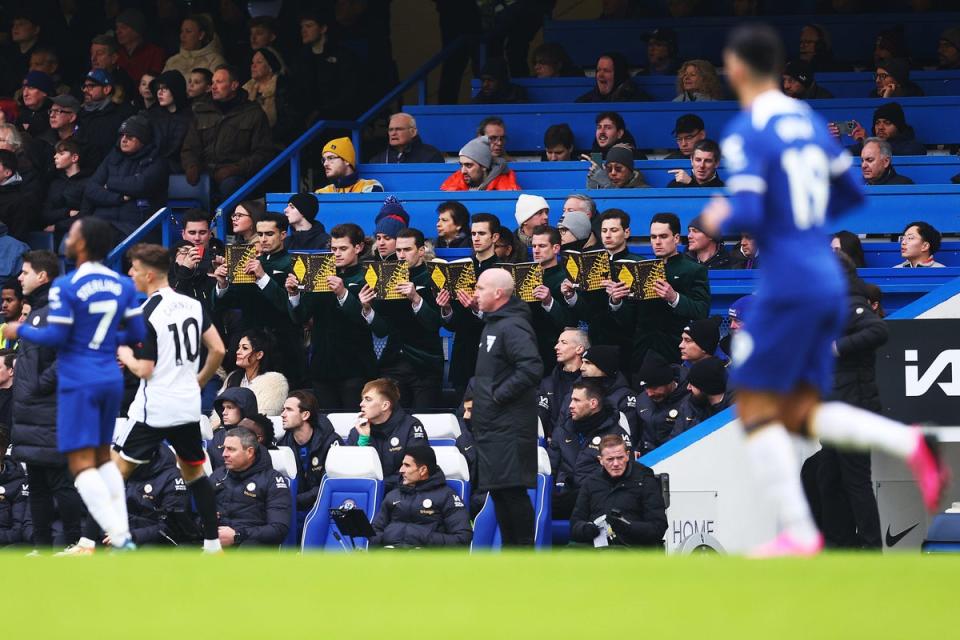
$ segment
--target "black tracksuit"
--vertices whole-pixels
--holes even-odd
[[[399,469],[403,459],[405,450],[416,441],[420,444],[427,445],[427,435],[421,422],[401,408],[396,407],[387,422],[377,425],[371,425],[370,440],[368,446],[372,446],[376,450],[381,463],[384,480],[385,491],[389,491],[398,486],[400,482]],[[351,446],[358,446],[359,433],[354,427],[349,433],[346,445]]]
[[[22,544],[30,544],[33,539],[33,527],[29,504],[29,487],[20,465],[11,459],[0,459],[0,547]]]
[[[600,533],[593,521],[603,515],[607,515],[607,522],[613,526],[616,537],[609,541],[612,545],[660,547],[668,525],[660,486],[651,469],[639,463],[630,461],[623,475],[613,479],[601,466],[599,471],[589,476],[582,485],[571,518],[571,537],[573,541],[589,543]],[[627,524],[612,516],[612,510],[618,510]]]
[[[166,528],[166,516],[173,512],[187,513],[190,508],[190,499],[187,487],[177,466],[174,454],[167,446],[160,446],[151,461],[136,468],[126,483],[126,498],[130,529],[134,542],[140,546],[152,544],[169,544],[171,533]]]
[[[231,471],[224,468],[215,471],[211,479],[215,488],[219,525],[233,528],[237,535],[236,544],[241,546],[278,545],[282,543],[289,530],[293,505],[288,481],[280,472],[273,469],[269,452],[261,445],[256,450],[255,458],[250,467],[243,471]]]
[[[237,386],[225,389],[214,401],[214,409],[222,420],[223,414],[222,410],[224,401],[230,401],[241,410],[241,419],[251,417],[258,413],[256,397],[250,389]],[[212,468],[216,470],[224,466],[222,451],[224,446],[226,434],[234,425],[223,425],[214,432],[213,437],[207,444],[207,454],[210,460]]]
[[[327,456],[331,447],[342,445],[343,441],[334,430],[332,425],[326,416],[321,414],[317,418],[317,423],[308,442],[302,445],[298,444],[295,439],[292,431],[286,431],[278,442],[278,446],[287,446],[294,452],[297,464],[298,491],[296,501],[296,507],[298,511],[306,511],[312,508],[316,501],[322,479],[325,473],[325,465]]]
[[[472,535],[468,512],[459,496],[447,484],[443,473],[439,468],[435,468],[428,479],[412,485],[403,484],[389,492],[385,497],[380,510],[371,524],[378,534],[370,539],[370,546],[421,547],[463,546],[470,543]]]
[[[558,364],[549,375],[541,381],[538,391],[538,405],[539,416],[546,436],[550,436],[557,426],[569,416],[569,400],[573,385],[580,379],[580,370],[566,371]]]
[[[669,440],[676,425],[680,407],[685,397],[689,393],[677,367],[674,381],[678,385],[662,402],[656,403],[651,400],[644,390],[638,393],[636,410],[637,424],[640,430],[638,442],[638,447],[641,452],[646,453]]]
[[[733,392],[727,391],[720,402],[714,405],[707,404],[703,405],[696,403],[693,394],[687,394],[681,403],[679,409],[679,414],[674,422],[674,427],[670,434],[671,439],[719,413],[729,407],[734,401]]]

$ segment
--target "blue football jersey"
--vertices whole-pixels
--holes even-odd
[[[131,279],[120,275],[99,263],[87,262],[72,272],[59,277],[53,282],[49,292],[48,327],[38,329],[24,326],[20,334],[29,341],[34,336],[31,331],[68,328],[65,339],[58,345],[58,384],[65,389],[82,387],[93,384],[122,381],[122,374],[116,360],[117,349],[121,342],[120,322],[142,314],[137,294]]]
[[[851,157],[829,133],[825,122],[806,104],[772,90],[757,97],[751,106],[729,122],[722,144],[722,156],[729,175],[726,181],[732,212],[723,226],[723,234],[745,232],[754,236],[762,256],[761,280],[758,291],[760,295],[778,297],[842,292],[844,286],[836,260],[832,257],[824,223],[863,202],[863,191],[850,174]]]

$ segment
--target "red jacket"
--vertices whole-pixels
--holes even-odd
[[[117,66],[125,71],[138,87],[141,78],[146,72],[158,76],[163,70],[167,57],[164,51],[157,45],[147,42],[143,42],[134,50],[133,54],[128,54],[126,49],[122,46],[118,47],[117,58]]]
[[[497,176],[486,185],[482,190],[501,190],[506,191],[521,190],[520,186],[517,182],[515,172],[509,168],[504,172]],[[461,171],[456,171],[445,180],[441,185],[439,190],[446,191],[468,191],[470,190]]]

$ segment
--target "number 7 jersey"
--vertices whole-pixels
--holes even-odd
[[[863,201],[862,189],[850,174],[851,157],[829,133],[825,122],[806,104],[772,89],[760,95],[728,125],[722,144],[722,157],[729,174],[726,185],[730,195],[731,214],[721,229],[725,235],[746,232],[754,237],[763,257],[759,293],[773,297],[787,297],[828,292],[837,287],[840,274],[823,227],[827,220],[837,217]]]
[[[201,411],[201,398],[197,375],[200,367],[202,336],[211,323],[199,300],[175,292],[170,286],[152,293],[142,308],[147,327],[146,338],[134,351],[139,359],[154,360],[154,372],[148,380],[143,378],[128,412],[130,419],[141,422],[151,427],[171,427],[199,421]]]

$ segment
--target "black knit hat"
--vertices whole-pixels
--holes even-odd
[[[592,363],[605,373],[609,377],[613,377],[619,372],[619,350],[617,347],[608,345],[593,345],[583,353],[582,359]]]
[[[306,193],[298,193],[292,195],[289,200],[289,204],[293,205],[303,217],[311,222],[315,220],[319,207],[317,198],[314,195]]]
[[[784,69],[783,75],[794,78],[804,86],[808,88],[813,84],[815,77],[813,68],[808,62],[801,60],[795,60],[787,64]]]
[[[714,356],[698,361],[691,367],[687,377],[687,382],[706,394],[715,395],[725,393],[727,384],[727,372],[722,361]]]
[[[644,358],[641,368],[638,370],[637,375],[644,385],[650,387],[659,387],[668,384],[674,380],[674,376],[673,371],[669,363],[658,353],[649,349]]]
[[[138,114],[127,118],[122,124],[119,131],[119,135],[127,135],[136,138],[145,145],[151,143],[153,136],[152,127],[146,117]]]
[[[882,119],[887,120],[897,127],[898,132],[902,133],[906,127],[906,121],[904,111],[899,103],[891,102],[882,105],[875,110],[873,116],[873,124],[875,128],[877,120]]]
[[[717,317],[713,317],[705,319],[693,321],[683,328],[683,333],[688,334],[693,341],[705,352],[712,355],[716,350],[718,346],[720,338],[720,329],[721,319]]]
[[[284,69],[284,65],[277,52],[271,47],[263,47],[265,48],[260,48],[254,51],[254,55],[258,53],[262,55],[274,74],[279,74]]]

